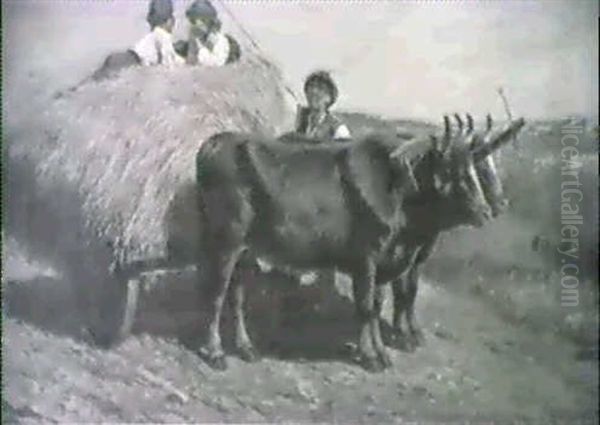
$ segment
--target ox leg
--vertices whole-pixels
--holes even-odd
[[[424,345],[424,335],[420,327],[418,326],[415,315],[415,303],[418,287],[418,283],[420,275],[420,265],[415,265],[410,270],[407,277],[406,308],[405,313],[410,338],[410,342],[413,347]]]
[[[374,308],[374,316],[375,318],[372,322],[372,326],[373,342],[380,362],[385,369],[392,366],[391,359],[383,341],[381,333],[381,314],[385,297],[385,285],[376,285],[375,289]]]
[[[424,335],[421,329],[417,324],[415,316],[415,302],[421,270],[423,265],[433,252],[437,239],[437,235],[433,235],[427,242],[423,244],[421,248],[418,252],[412,267],[409,271],[407,277],[407,293],[406,318],[409,332],[411,337],[411,341],[414,346],[420,346],[424,344]]]
[[[257,360],[258,356],[249,336],[245,321],[244,307],[245,297],[245,287],[248,283],[248,280],[253,280],[257,273],[255,261],[247,255],[243,255],[238,264],[231,280],[231,291],[230,298],[235,324],[235,343],[236,349],[241,359],[248,362],[253,362]]]
[[[373,321],[379,319],[375,315],[374,303],[375,291],[375,268],[372,262],[369,262],[352,273],[354,299],[356,308],[357,316],[360,326],[360,333],[358,345],[359,349],[359,360],[365,369],[372,371],[379,371],[383,369],[374,347],[373,330]]]
[[[401,301],[396,301],[402,303],[408,328],[408,339],[407,344],[411,350],[417,346],[423,345],[424,341],[424,335],[417,323],[415,316],[415,303],[418,287],[418,282],[420,277],[421,269],[426,260],[431,256],[438,236],[434,235],[421,245],[417,251],[412,264],[404,278],[403,285],[398,285],[402,294],[398,294]]]
[[[217,251],[205,265],[207,274],[208,296],[210,303],[211,313],[209,327],[208,340],[205,346],[201,348],[200,353],[205,359],[209,365],[217,369],[223,370],[227,367],[224,353],[221,342],[220,329],[220,321],[224,302],[233,271],[241,251]]]
[[[393,297],[394,303],[393,320],[394,340],[396,347],[403,351],[412,351],[414,347],[413,347],[403,329],[402,324],[403,318],[406,314],[408,305],[408,277],[405,275],[395,279],[392,283]]]

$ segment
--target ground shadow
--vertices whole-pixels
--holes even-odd
[[[358,332],[358,324],[355,317],[353,300],[346,295],[344,286],[349,284],[348,280],[339,276],[335,285],[319,284],[303,285],[295,278],[279,271],[255,274],[247,284],[247,298],[245,308],[248,330],[254,344],[261,356],[266,357],[300,361],[311,360],[352,361],[349,343],[356,343]],[[195,272],[189,272],[179,276],[165,277],[160,284],[147,293],[142,292],[133,333],[148,333],[168,338],[175,338],[191,351],[196,351],[204,343],[208,326],[208,308],[202,287],[198,282]],[[233,317],[230,305],[226,303],[221,326],[221,334],[226,352],[234,353],[234,330]],[[392,333],[386,323],[384,327],[385,336]]]
[[[84,331],[81,326],[82,322],[76,300],[72,290],[62,280],[48,276],[40,276],[29,280],[22,281],[8,280],[3,282],[3,304],[2,309],[8,316],[22,320],[42,329],[59,335],[80,338],[84,337]]]
[[[31,158],[24,156],[12,157],[3,149],[3,158],[7,163],[7,169],[3,175],[6,181],[2,202],[7,207],[3,214],[3,232],[5,236],[19,244],[24,258],[41,261],[53,268],[62,277],[37,276],[26,279],[3,279],[3,305],[11,315],[28,321],[42,328],[89,342],[90,338],[97,343],[109,340],[119,326],[118,319],[125,297],[125,287],[111,276],[110,267],[113,256],[113,246],[90,230],[81,207],[81,195],[75,187],[53,183],[40,188],[35,172],[37,167]],[[48,143],[54,143],[54,135],[48,134]]]

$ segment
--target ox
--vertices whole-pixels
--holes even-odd
[[[408,290],[398,277],[413,269],[417,272],[439,232],[461,225],[481,225],[493,215],[481,186],[476,166],[519,131],[525,123],[521,118],[498,134],[482,137],[470,127],[452,133],[446,117],[444,136],[415,141],[398,147],[397,141],[374,135],[355,142],[321,145],[302,142],[286,143],[246,134],[223,133],[213,136],[202,145],[196,157],[199,205],[201,210],[203,251],[199,257],[198,270],[205,273],[211,310],[208,339],[201,352],[212,366],[221,369],[226,367],[219,329],[222,309],[229,286],[232,290],[236,332],[235,345],[242,358],[252,361],[256,354],[247,332],[243,313],[244,283],[234,271],[242,264],[252,264],[259,256],[273,264],[301,269],[337,269],[350,275],[360,328],[358,350],[362,364],[369,370],[379,370],[392,365],[382,340],[379,322],[383,298],[382,285],[395,279],[397,312],[414,325],[412,286]]]
[[[422,266],[432,253],[439,235],[444,228],[452,227],[451,223],[442,223],[446,218],[439,216],[430,217],[422,216],[418,210],[410,207],[407,202],[405,211],[408,220],[412,225],[411,232],[421,235],[420,239],[408,236],[407,240],[409,245],[405,246],[406,252],[400,251],[399,260],[394,260],[393,256],[398,254],[388,253],[392,256],[387,261],[402,261],[406,255],[410,258],[409,264],[401,274],[392,280],[394,306],[393,319],[394,337],[399,347],[406,350],[413,350],[423,343],[423,333],[417,325],[414,307]],[[498,176],[494,160],[492,155],[483,156],[483,151],[478,154],[482,159],[475,161],[475,166],[486,200],[492,209],[492,214],[495,218],[507,208],[508,202],[504,196],[502,184]],[[454,114],[459,134],[465,131],[464,136],[474,149],[487,145],[492,146],[492,119],[489,114],[486,118],[486,131],[482,138],[474,132],[474,124],[471,115],[467,114],[466,119],[466,127],[459,115]],[[450,123],[448,117],[444,117],[444,141],[450,141]],[[377,303],[382,303],[383,293],[382,289],[378,286]],[[446,144],[441,150],[448,156],[450,145]],[[404,332],[402,325],[403,317],[406,322],[408,333]],[[435,226],[436,222],[442,226]]]

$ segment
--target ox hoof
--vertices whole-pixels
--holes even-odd
[[[202,347],[198,352],[199,356],[213,369],[222,371],[227,369],[227,363],[225,355],[222,353],[215,353]]]
[[[227,363],[226,359],[224,355],[214,357],[210,358],[205,358],[206,363],[212,368],[216,370],[223,371],[227,369]]]
[[[384,371],[385,367],[384,366],[378,357],[371,357],[361,356],[359,359],[359,364],[367,371],[372,373]]]
[[[423,331],[419,329],[415,329],[417,330],[411,331],[411,335],[410,340],[411,338],[411,343],[416,347],[424,346],[425,344],[425,337]]]
[[[414,352],[416,348],[412,340],[412,338],[401,332],[394,334],[393,343],[394,347],[399,350],[405,352]]]
[[[378,353],[378,359],[384,369],[392,368],[393,364],[391,358],[387,350]]]
[[[237,350],[238,356],[244,361],[250,363],[252,363],[256,362],[260,360],[260,358],[257,352],[254,348],[255,347],[238,347]]]

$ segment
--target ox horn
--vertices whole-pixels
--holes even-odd
[[[444,115],[443,119],[444,123],[444,133],[442,138],[443,142],[443,145],[439,143],[439,148],[438,150],[442,152],[446,152],[449,148],[451,144],[452,136],[452,132],[450,119],[448,115]]]
[[[446,133],[449,135],[446,139],[446,144],[443,151],[445,155],[450,149],[455,139],[464,135],[464,125],[463,121],[458,113],[452,114],[457,123],[458,129],[456,135],[459,137],[455,137],[450,133]],[[450,123],[446,115],[444,118],[445,126],[450,127]]]
[[[417,137],[404,142],[398,147],[392,151],[389,155],[390,158],[396,158],[401,157],[408,153],[412,151],[418,151],[425,141],[422,137]],[[435,143],[435,136],[430,136],[430,140]]]
[[[491,114],[488,113],[486,116],[486,133],[492,132],[491,131],[493,126],[493,122]]]
[[[464,124],[462,119],[458,113],[456,113],[454,115],[455,121],[456,121],[458,126],[458,130],[459,134],[462,134],[464,128]]]
[[[467,133],[469,134],[473,132],[474,128],[474,122],[473,118],[471,114],[467,113],[466,115],[467,127]]]
[[[490,138],[488,142],[477,148],[473,152],[474,159],[477,163],[482,160],[499,148],[510,141],[514,135],[518,133],[525,124],[525,120],[521,118],[511,123],[506,129],[505,129],[498,134]]]
[[[444,121],[444,137],[445,139],[449,139],[451,136],[451,127],[450,120],[448,116],[449,115],[444,115],[443,119]]]

